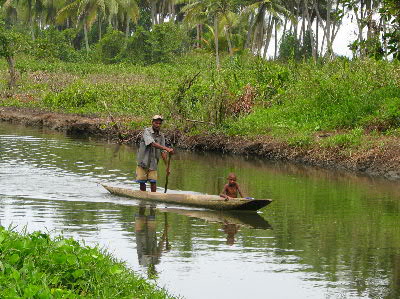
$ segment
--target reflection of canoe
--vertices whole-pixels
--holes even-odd
[[[161,208],[160,211],[164,212],[173,213],[186,216],[191,217],[197,218],[205,220],[209,222],[213,222],[227,224],[236,224],[257,229],[272,229],[271,225],[261,216],[255,212],[253,213],[247,213],[231,211],[222,211],[200,210],[192,210],[173,208]]]
[[[185,205],[205,208],[219,210],[245,210],[254,211],[266,206],[273,201],[270,199],[251,199],[237,198],[226,201],[217,195],[182,194],[171,194],[155,192],[149,192],[137,190],[101,185],[112,194],[150,201],[155,201]]]

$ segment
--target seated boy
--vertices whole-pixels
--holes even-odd
[[[233,198],[237,198],[239,193],[241,198],[243,198],[243,195],[236,181],[237,181],[237,178],[235,174],[234,173],[230,173],[227,178],[228,182],[224,187],[221,194],[219,195],[224,198],[226,199],[224,200],[228,200]]]

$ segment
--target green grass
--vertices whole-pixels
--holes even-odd
[[[358,142],[351,131],[357,129],[397,135],[400,125],[400,66],[398,62],[367,60],[351,61],[340,59],[322,64],[268,61],[246,55],[222,58],[222,71],[215,71],[213,55],[200,51],[178,57],[172,62],[141,66],[126,63],[109,65],[90,63],[45,62],[25,56],[17,59],[17,65],[21,74],[20,85],[14,96],[3,100],[1,105],[17,105],[41,107],[57,111],[88,114],[98,113],[106,115],[108,110],[115,114],[132,116],[140,122],[128,124],[136,128],[153,114],[161,114],[170,119],[169,125],[193,133],[216,132],[228,135],[254,136],[271,135],[294,146],[307,146],[315,144],[314,134],[323,131],[342,131],[345,137],[336,136],[329,139],[323,146],[355,146]],[[250,114],[241,108],[245,98],[244,94],[246,85],[254,90],[251,101],[252,110]],[[215,127],[187,124],[186,118],[216,123]],[[6,65],[2,61],[0,68],[4,73]],[[27,99],[27,95],[32,96],[34,100]],[[6,84],[4,79],[0,84]]]
[[[77,241],[61,237],[51,238],[46,234],[39,232],[28,234],[20,234],[0,227],[0,298],[7,298],[172,298],[165,290],[159,289],[154,285],[140,277],[127,268],[122,262],[117,261],[110,255],[99,249],[80,245]]]

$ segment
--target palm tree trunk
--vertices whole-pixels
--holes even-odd
[[[244,47],[245,49],[248,48],[249,48],[250,43],[253,29],[254,23],[254,14],[251,14],[250,17],[249,23],[249,27],[247,33],[247,35]]]
[[[215,14],[214,19],[214,38],[215,44],[216,62],[216,67],[218,71],[220,68],[219,50],[218,30],[218,14]]]
[[[274,36],[275,34],[274,39],[275,46],[274,53],[274,60],[278,59],[277,58],[278,41],[278,37],[277,36],[278,34],[277,29],[278,21],[279,20],[275,19],[274,30]]]
[[[128,38],[130,33],[130,28],[129,26],[130,22],[130,18],[127,14],[126,19],[126,24],[125,33],[125,37]]]
[[[17,75],[15,67],[15,60],[13,56],[7,56],[6,58],[8,65],[9,69],[10,79],[9,84],[8,82],[9,89],[13,89],[16,85]]]
[[[196,48],[200,48],[200,24],[197,24],[196,27]]]
[[[126,49],[127,45],[130,32],[129,24],[130,22],[130,18],[127,14],[126,19],[126,23],[125,38],[125,42],[124,46]]]
[[[308,28],[307,28],[309,32],[311,41],[312,55],[314,63],[316,64],[317,60],[317,54],[315,44],[314,36],[312,28],[311,19],[308,9],[308,0],[304,0],[304,12],[307,22]],[[304,22],[306,21],[304,20],[303,20]]]
[[[233,56],[233,49],[231,40],[230,35],[230,31],[228,26],[225,30],[226,30],[227,41],[228,45],[228,49],[230,56]]]
[[[102,23],[99,17],[99,42],[101,40],[102,36]]]
[[[157,19],[156,6],[156,2],[157,1],[153,0],[151,2],[151,15],[152,25],[156,25],[157,23]]]
[[[85,43],[85,45],[87,54],[88,56],[89,51],[90,51],[88,39],[88,34],[87,25],[85,21],[83,24],[84,33]]]
[[[316,22],[316,41],[315,45],[317,56],[318,58],[319,52],[318,54],[319,44],[319,23],[318,18],[317,16],[315,20]]]
[[[264,44],[264,48],[263,57],[265,60],[267,57],[267,52],[269,47],[272,34],[273,27],[274,21],[274,19],[271,15],[270,18],[267,24],[267,33],[266,40]]]

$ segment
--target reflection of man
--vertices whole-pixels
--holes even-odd
[[[236,224],[227,223],[223,225],[223,229],[226,234],[227,234],[226,243],[226,244],[231,245],[233,245],[235,241],[235,235],[239,230],[239,226]]]
[[[138,256],[139,264],[148,268],[148,274],[152,276],[157,274],[154,266],[160,262],[161,252],[163,248],[167,232],[165,228],[159,243],[157,245],[157,240],[156,229],[157,227],[156,222],[155,211],[154,207],[149,207],[149,214],[145,216],[146,207],[142,205],[139,209],[139,214],[135,216],[135,229],[137,248],[137,252]]]

